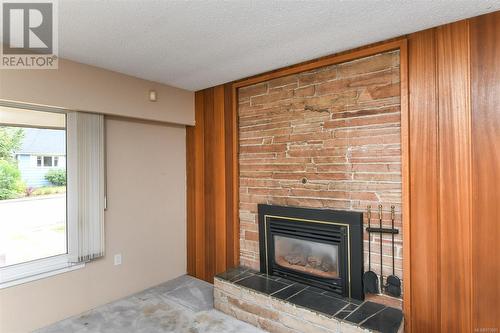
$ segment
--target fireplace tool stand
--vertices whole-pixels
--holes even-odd
[[[401,293],[400,289],[401,287],[400,280],[396,277],[394,273],[395,269],[395,265],[394,240],[394,235],[399,234],[399,230],[394,227],[394,206],[391,206],[391,222],[392,220],[391,228],[383,228],[382,223],[382,205],[379,205],[379,227],[373,227],[369,224],[366,230],[369,234],[369,240],[371,240],[371,233],[378,233],[380,238],[380,292],[381,294],[385,292],[390,295],[395,297],[399,297]],[[382,249],[382,234],[391,234],[392,238],[392,274],[387,279],[387,286],[383,282],[383,274],[382,265],[383,261],[382,256],[383,256]],[[368,211],[370,210],[370,206],[368,206]]]

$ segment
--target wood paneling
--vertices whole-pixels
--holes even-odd
[[[235,189],[238,185],[233,182],[234,174],[238,172],[234,165],[235,153],[229,148],[235,140],[235,133],[232,129],[234,120],[232,113],[230,100],[231,96],[230,89],[224,86],[213,87],[195,93],[195,110],[196,126],[187,128],[187,164],[188,208],[187,212],[188,274],[212,282],[214,275],[236,265],[235,244],[239,238],[235,231],[239,227],[234,215]]]
[[[228,241],[227,246],[226,260],[228,267],[233,267],[239,264],[240,232],[238,208],[239,204],[239,176],[238,153],[238,121],[236,105],[236,99],[237,93],[232,84],[225,84],[224,88],[225,127],[226,142],[225,149],[226,156],[225,157],[227,182],[226,183],[226,214],[228,221],[226,231],[226,236]]]
[[[410,268],[411,248],[411,222],[410,180],[410,140],[409,85],[409,66],[408,57],[409,53],[408,46],[408,39],[403,39],[399,48],[400,52],[400,97],[401,119],[401,136],[402,190],[402,211],[403,233],[403,279],[404,283],[403,288],[403,311],[405,318],[405,329],[411,332],[411,328],[408,328],[411,321],[411,284],[411,272]]]
[[[473,208],[472,228],[473,278],[472,301],[473,329],[482,330],[495,328],[500,330],[500,261],[497,256],[500,251],[500,104],[500,12],[472,19],[470,23],[471,53],[471,62],[472,134]]]
[[[461,332],[484,331],[495,332],[499,330],[500,284],[500,263],[495,256],[498,251],[500,200],[498,189],[500,185],[500,56],[500,14],[498,12],[409,35],[410,93],[410,154],[411,248],[410,267],[412,284],[411,289],[411,329],[415,332]]]
[[[439,326],[440,298],[438,293],[439,287],[439,222],[438,217],[439,205],[438,122],[438,115],[436,70],[435,29],[412,34],[409,39],[409,59],[410,157],[411,218],[410,243],[411,250],[410,267],[405,269],[411,276],[412,285],[411,292],[411,307],[412,317],[411,328],[413,332],[439,332]]]
[[[206,275],[206,266],[205,247],[206,243],[205,230],[205,174],[204,159],[205,161],[204,132],[205,126],[187,127],[186,133],[187,153],[187,239],[188,248],[187,249],[188,274],[204,279]],[[195,120],[197,124],[204,124],[205,92],[197,92],[195,95]]]
[[[496,254],[499,250],[500,172],[500,113],[499,109],[500,13],[487,15],[408,35],[408,51],[404,38],[292,66],[196,93],[196,126],[187,130],[188,159],[188,271],[192,275],[211,281],[215,272],[238,264],[239,248],[238,187],[236,91],[240,87],[393,49],[400,49],[401,56],[403,188],[404,282],[404,307],[407,332],[470,332],[476,329],[499,329],[500,269]]]
[[[439,228],[440,246],[439,250],[440,266],[440,282],[439,286],[441,331],[456,332],[464,332],[471,331],[471,235],[471,144],[469,79],[469,45],[468,20],[438,27],[436,31],[437,61],[439,124],[438,144],[439,148]]]

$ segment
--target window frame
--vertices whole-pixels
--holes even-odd
[[[54,168],[59,167],[59,163],[60,159],[61,156],[57,155],[35,155],[36,157],[36,167],[39,168]],[[45,158],[50,158],[51,165],[45,165]],[[39,160],[41,161],[41,165],[38,165]],[[56,161],[58,162],[56,166],[55,164],[55,160]]]
[[[77,263],[73,262],[76,244],[75,240],[78,235],[77,225],[76,221],[70,218],[72,210],[77,209],[70,201],[71,196],[69,192],[76,180],[70,180],[68,167],[77,168],[76,155],[70,152],[76,149],[74,142],[76,141],[71,139],[75,134],[76,129],[75,124],[70,124],[68,114],[73,111],[45,108],[42,109],[35,107],[23,105],[22,106],[9,104],[7,105],[0,100],[0,106],[3,106],[36,111],[62,113],[65,115],[66,121],[65,131],[66,135],[66,156],[65,160],[67,176],[68,180],[66,194],[66,253],[38,259],[2,267],[0,267],[0,289],[6,288],[40,279],[50,276],[71,271],[85,267],[85,263],[81,262]],[[50,168],[43,165],[43,156],[41,155],[42,161],[42,168]],[[54,160],[54,156],[51,156],[52,167]],[[37,161],[39,156],[37,154]]]

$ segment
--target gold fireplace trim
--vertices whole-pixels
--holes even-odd
[[[351,280],[350,261],[351,257],[350,248],[350,225],[348,224],[335,222],[315,220],[296,218],[283,216],[269,215],[264,215],[264,231],[265,235],[264,236],[265,241],[266,257],[266,272],[268,275],[268,253],[267,230],[268,218],[275,218],[279,219],[300,221],[305,222],[312,223],[329,224],[342,226],[347,227],[347,250],[348,254],[347,257],[348,263],[347,267],[348,271],[348,286],[349,298],[351,298]]]

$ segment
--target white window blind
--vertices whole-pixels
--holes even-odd
[[[67,114],[68,172],[68,220],[76,221],[74,229],[68,231],[70,262],[86,262],[104,255],[104,220],[105,198],[105,164],[104,141],[104,116],[80,112],[71,112]]]

